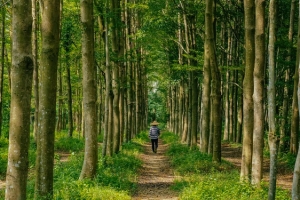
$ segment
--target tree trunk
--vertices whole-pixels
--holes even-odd
[[[66,56],[67,58],[66,59],[67,81],[68,100],[68,136],[71,137],[72,137],[73,133],[73,114],[72,109],[73,105],[72,100],[72,94],[71,77],[70,69],[69,58],[69,52],[66,52],[67,55]]]
[[[11,93],[9,140],[8,160],[6,182],[6,190],[5,199],[20,199],[18,200],[26,199],[26,190],[28,170],[28,154],[30,134],[30,115],[31,95],[33,72],[33,66],[31,42],[32,22],[32,16],[27,14],[31,12],[31,1],[24,0],[20,1],[13,1],[12,10],[12,50]]]
[[[202,99],[201,120],[201,137],[200,148],[201,152],[208,153],[209,144],[210,128],[210,114],[211,109],[210,105],[211,99],[210,100],[211,90],[211,69],[210,61],[209,48],[208,43],[205,43],[204,48],[204,61],[203,72],[202,95]]]
[[[114,96],[113,103],[113,118],[114,122],[113,135],[113,151],[114,153],[118,153],[120,149],[120,112],[119,108],[120,98],[120,77],[119,70],[121,67],[121,57],[123,57],[123,45],[121,42],[122,32],[122,28],[121,15],[120,0],[111,0],[111,10],[113,14],[112,37],[112,46],[113,52],[116,57],[113,61],[114,61],[113,70],[113,77],[112,84]]]
[[[295,200],[299,200],[300,198],[300,152],[299,150],[296,158],[296,161],[294,169],[293,177],[292,192],[292,199]]]
[[[62,80],[62,70],[61,63],[58,70],[58,107],[57,118],[56,131],[58,131],[58,132],[62,130],[63,124],[63,99],[62,95],[63,97]]]
[[[269,128],[269,132],[268,137],[270,152],[270,171],[268,199],[271,200],[275,200],[276,195],[276,185],[277,163],[277,155],[279,143],[279,139],[276,133],[275,118],[276,111],[275,94],[275,56],[275,46],[276,38],[275,34],[276,26],[276,0],[270,0],[269,11],[269,45],[268,49],[269,61],[269,71],[268,69],[269,74],[268,97],[268,108]]]
[[[56,103],[57,81],[57,72],[59,48],[60,6],[60,0],[55,0],[49,1],[41,0],[40,4],[42,20],[41,26],[42,42],[40,72],[39,115],[39,133],[37,139],[36,175],[36,198],[52,198],[53,194],[53,178],[54,156],[54,146],[56,114]]]
[[[254,78],[254,82],[253,105],[255,115],[254,116],[253,142],[252,168],[252,179],[251,181],[253,185],[260,185],[262,177],[263,154],[264,138],[263,139],[264,133],[264,103],[263,99],[264,93],[264,82],[265,60],[265,4],[265,0],[256,0],[255,7],[256,7],[255,46],[255,55]]]
[[[213,124],[213,161],[219,163],[221,162],[221,142],[222,120],[222,115],[220,115],[221,111],[221,78],[219,69],[217,65],[216,51],[215,46],[214,21],[214,7],[215,2],[210,0],[206,0],[205,21],[205,45],[208,50],[208,57],[210,65],[211,75],[211,81],[212,111],[212,116],[211,120]]]
[[[83,84],[83,107],[85,130],[85,150],[83,167],[80,175],[80,179],[88,178],[92,178],[96,175],[98,159],[97,127],[96,120],[96,102],[97,98],[96,93],[96,87],[94,61],[94,39],[93,6],[93,0],[81,0],[80,4],[81,12],[82,37],[82,62]]]
[[[229,117],[229,108],[230,110],[229,105],[229,76],[230,78],[229,73],[230,75],[229,70],[228,68],[226,71],[226,79],[224,93],[225,98],[224,96],[225,105],[224,110],[225,115],[224,118],[225,116],[224,132],[223,139],[224,141],[228,141],[229,139],[229,122],[230,124]]]
[[[252,151],[253,147],[253,117],[254,113],[253,112],[253,97],[252,99],[253,91],[253,76],[255,53],[254,49],[255,49],[254,43],[255,39],[254,37],[255,29],[255,19],[254,0],[244,0],[245,20],[245,48],[246,52],[245,57],[245,74],[243,84],[243,142],[242,159],[240,179],[243,181],[250,182],[251,178]]]
[[[103,146],[102,155],[105,156],[111,156],[112,154],[113,146],[112,142],[113,130],[113,99],[112,82],[112,78],[110,61],[109,50],[109,36],[108,32],[109,26],[108,28],[109,21],[108,17],[106,17],[105,22],[105,26],[106,30],[105,35],[105,43],[106,63],[105,76],[106,84],[106,88],[105,109],[105,133],[103,141]],[[109,4],[109,0],[106,1],[106,5],[108,8]],[[105,12],[108,13],[108,11]]]
[[[6,41],[5,28],[6,30],[5,24],[6,8],[3,4],[1,11],[2,22],[1,37],[1,63],[0,80],[0,137],[2,136],[2,132],[3,116],[3,80],[5,64],[5,45]]]
[[[295,165],[294,170],[293,176],[292,193],[292,199],[295,200],[299,200],[300,198],[300,153],[299,149],[300,149],[298,146],[298,151]],[[298,20],[298,38],[297,47],[297,59],[296,72],[299,73],[300,64],[299,60],[300,44],[300,15],[299,13]],[[300,85],[296,84],[298,85],[294,85],[293,104],[293,108],[296,108],[294,104],[295,99],[297,99],[297,110],[300,105],[300,100],[299,102],[300,96]],[[296,143],[292,143],[291,146],[292,153],[295,153],[295,147]],[[299,78],[299,74],[295,74],[294,80],[294,84],[296,82],[296,78],[300,79]],[[294,117],[295,112],[294,110],[293,112],[293,118],[297,117],[295,115]],[[295,88],[297,88],[297,95],[295,95]],[[298,137],[297,133],[294,134],[296,134],[294,139],[296,139]],[[299,79],[296,83],[300,83]],[[298,95],[298,99],[294,97]],[[298,109],[297,112],[299,115]],[[293,130],[293,126],[292,124],[292,128]],[[300,1],[299,4],[300,6]],[[292,137],[291,140],[293,139]]]
[[[298,144],[299,120],[299,115],[298,98],[297,93],[298,89],[299,75],[299,67],[298,69],[299,63],[300,43],[300,27],[299,29],[300,23],[300,15],[299,17],[298,26],[297,45],[297,53],[295,70],[294,79],[293,97],[292,104],[292,109],[291,128],[290,147],[290,151],[292,154],[296,154],[298,151]],[[299,4],[300,6],[300,1]]]

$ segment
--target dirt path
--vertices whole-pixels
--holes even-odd
[[[144,144],[144,153],[140,157],[143,163],[142,169],[140,170],[138,180],[138,186],[137,193],[131,198],[134,200],[177,200],[178,196],[175,192],[170,189],[171,184],[172,185],[175,178],[169,162],[168,158],[164,155],[169,145],[163,144],[160,140],[159,142],[158,152],[156,154],[152,152],[150,143]]]
[[[241,165],[242,153],[242,148],[240,147],[232,147],[228,144],[223,144],[222,147],[222,158],[232,163],[240,170]],[[283,163],[278,163],[277,185],[278,186],[285,189],[286,189],[290,191],[292,190],[293,172],[285,167]],[[265,158],[264,162],[263,171],[263,180],[268,182],[269,178],[269,160]]]

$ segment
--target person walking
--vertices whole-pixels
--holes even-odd
[[[155,153],[157,153],[158,143],[158,138],[160,134],[160,131],[158,127],[157,127],[159,123],[157,121],[153,121],[150,125],[149,137],[150,137],[152,145],[152,151]]]

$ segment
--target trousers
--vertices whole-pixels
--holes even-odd
[[[152,146],[152,150],[155,154],[158,147],[158,139],[151,139]]]

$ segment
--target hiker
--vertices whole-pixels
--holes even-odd
[[[159,123],[157,121],[153,121],[150,125],[149,137],[150,137],[152,145],[152,150],[155,154],[157,152],[158,144],[158,138],[160,134],[160,131],[158,127],[157,126]]]

